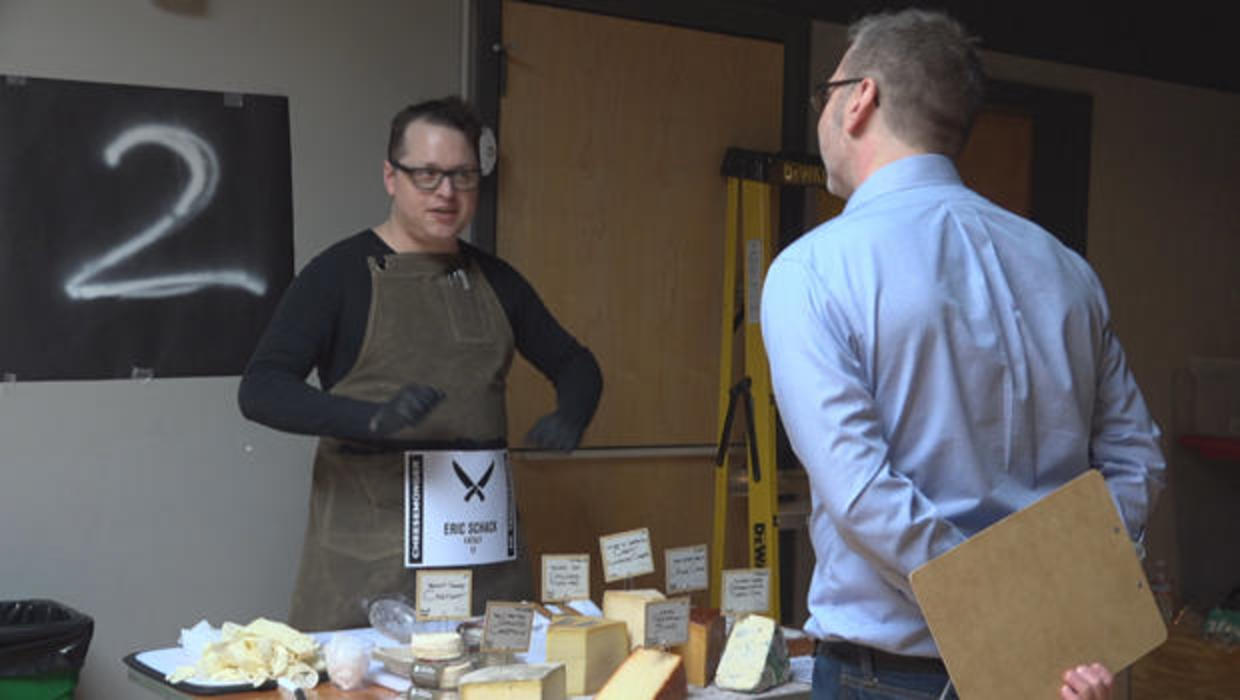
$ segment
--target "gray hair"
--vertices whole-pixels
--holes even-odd
[[[976,42],[956,20],[941,12],[908,9],[870,15],[855,22],[848,31],[850,47],[844,60],[845,77],[869,77],[875,80],[886,123],[896,136],[917,148],[954,157],[963,149],[984,95],[985,76],[975,48]]]

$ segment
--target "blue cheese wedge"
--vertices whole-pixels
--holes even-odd
[[[791,675],[787,646],[777,623],[771,618],[760,615],[748,615],[735,624],[727,642],[716,672],[715,683],[720,688],[745,692],[758,693],[788,681]]]

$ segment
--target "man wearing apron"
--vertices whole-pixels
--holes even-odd
[[[538,421],[526,440],[544,449],[575,449],[597,406],[603,381],[594,357],[559,325],[524,278],[505,262],[456,238],[474,216],[480,173],[478,155],[480,123],[468,105],[455,97],[409,106],[394,117],[382,177],[392,201],[387,221],[332,246],[309,263],[288,288],[243,377],[238,398],[245,417],[280,430],[320,436],[314,467],[309,522],[289,623],[303,631],[367,626],[366,601],[397,592],[413,598],[415,571],[406,567],[406,451],[422,473],[422,450],[464,450],[479,460],[477,467],[450,460],[454,483],[435,477],[418,482],[415,510],[493,508],[513,501],[506,455],[505,384],[514,348],[555,384],[558,408]],[[473,566],[473,611],[480,614],[487,600],[533,599],[532,570],[508,517],[507,553],[498,563]],[[314,369],[322,389],[305,381]]]

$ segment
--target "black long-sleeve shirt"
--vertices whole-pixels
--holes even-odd
[[[326,393],[354,366],[366,332],[371,301],[371,278],[367,260],[395,252],[375,233],[368,229],[331,246],[308,263],[286,291],[243,376],[239,391],[239,405],[246,418],[288,432],[364,440],[369,437],[368,422],[380,404]],[[591,352],[579,343],[555,320],[530,284],[505,261],[461,241],[462,252],[476,262],[493,289],[512,328],[516,350],[555,385],[558,412],[572,424],[584,428],[594,414],[602,389],[601,371]],[[317,372],[321,390],[305,382],[312,369]]]

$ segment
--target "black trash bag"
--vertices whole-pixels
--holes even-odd
[[[1240,611],[1240,585],[1231,591],[1219,604],[1217,607],[1227,610],[1236,611]]]
[[[33,599],[18,601],[0,601],[0,677],[30,677],[67,672],[77,673],[84,663],[93,631],[93,618],[52,600]]]

